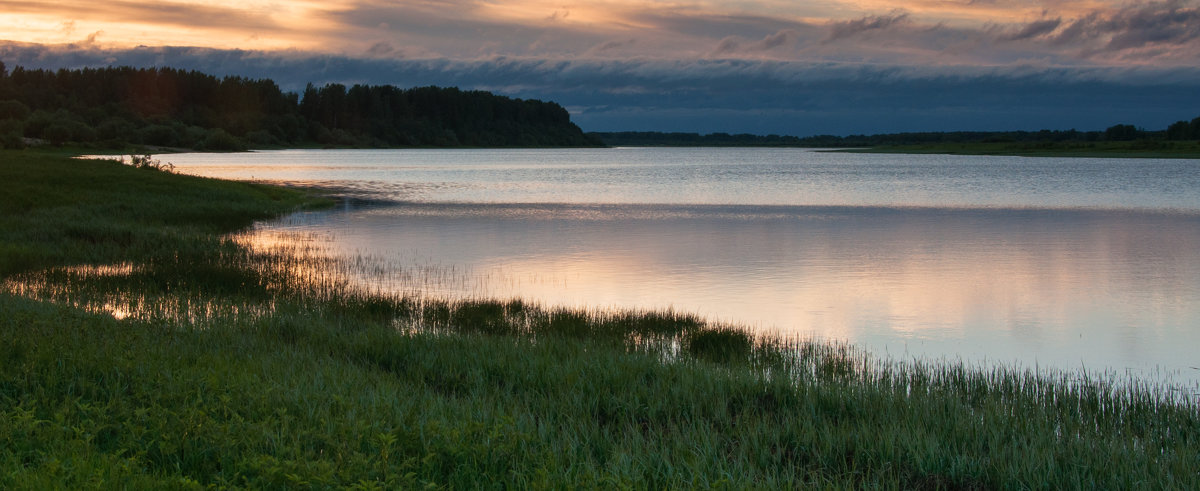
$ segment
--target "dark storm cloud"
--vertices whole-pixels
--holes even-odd
[[[391,84],[403,87],[437,85],[487,90],[518,97],[557,101],[572,111],[574,120],[586,130],[642,130],[750,132],[807,135],[939,130],[1068,129],[1100,129],[1119,122],[1159,129],[1176,120],[1193,118],[1200,107],[1200,68],[1091,68],[1021,65],[1005,67],[899,65],[730,59],[678,60],[488,58],[480,60],[423,59],[407,60],[359,58],[327,55],[183,48],[142,48],[126,50],[72,49],[0,43],[0,59],[10,66],[55,68],[112,65],[185,67],[219,75],[235,75],[276,80],[285,90],[300,91],[306,82]]]

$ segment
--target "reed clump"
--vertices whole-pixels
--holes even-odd
[[[451,300],[376,291],[350,280],[365,264],[331,259],[298,243],[274,250],[254,249],[230,234],[253,219],[305,206],[315,199],[297,192],[13,152],[0,154],[2,205],[42,219],[40,225],[6,212],[0,234],[0,313],[0,488],[106,487],[397,488],[427,487],[785,487],[1193,489],[1200,485],[1200,412],[1193,401],[1152,383],[1079,373],[1041,372],[1010,366],[973,367],[953,362],[891,362],[834,342],[757,335],[682,313],[594,311],[549,308],[518,300]],[[137,178],[155,179],[111,194],[88,189],[95,180]],[[50,188],[61,190],[57,199],[32,196]],[[160,186],[170,190],[172,204],[159,203]],[[70,233],[72,227],[104,233]],[[85,214],[103,221],[77,222]]]

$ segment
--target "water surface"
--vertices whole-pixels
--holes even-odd
[[[386,201],[288,217],[255,228],[262,242],[295,232],[314,236],[330,255],[371,257],[386,272],[442,270],[450,275],[374,274],[359,279],[386,288],[449,297],[521,297],[547,304],[595,308],[673,308],[772,332],[846,340],[893,357],[934,357],[1170,376],[1192,384],[1200,378],[1200,281],[1200,161],[846,154],[790,149],[589,149],[555,150],[282,151],[245,154],[192,154],[161,156],[183,172],[221,177],[334,186],[348,195]]]

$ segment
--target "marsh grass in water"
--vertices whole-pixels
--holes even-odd
[[[195,179],[107,164],[12,153],[0,154],[4,206],[0,346],[0,488],[103,487],[340,487],[386,489],[423,486],[632,487],[1142,488],[1195,489],[1200,483],[1200,415],[1195,404],[1151,383],[1062,372],[1034,372],[1018,367],[974,367],[952,362],[887,362],[842,344],[756,335],[677,312],[588,311],[548,308],[516,300],[454,300],[391,294],[358,287],[346,277],[365,265],[331,260],[297,245],[289,254],[249,248],[226,234],[258,218],[314,202],[300,192]],[[121,192],[92,189],[95,184],[127,181]],[[98,227],[108,234],[71,234],[64,229]]]

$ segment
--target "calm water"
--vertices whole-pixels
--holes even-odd
[[[359,279],[378,287],[443,296],[523,297],[547,304],[600,308],[675,308],[768,331],[846,340],[899,359],[916,356],[1098,370],[1200,382],[1200,185],[1200,161],[840,154],[791,149],[589,149],[549,150],[278,151],[247,154],[189,154],[161,156],[188,174],[333,186],[352,196],[390,202],[299,214],[255,228],[263,244],[297,231],[313,238],[331,255],[368,257],[379,269]]]

